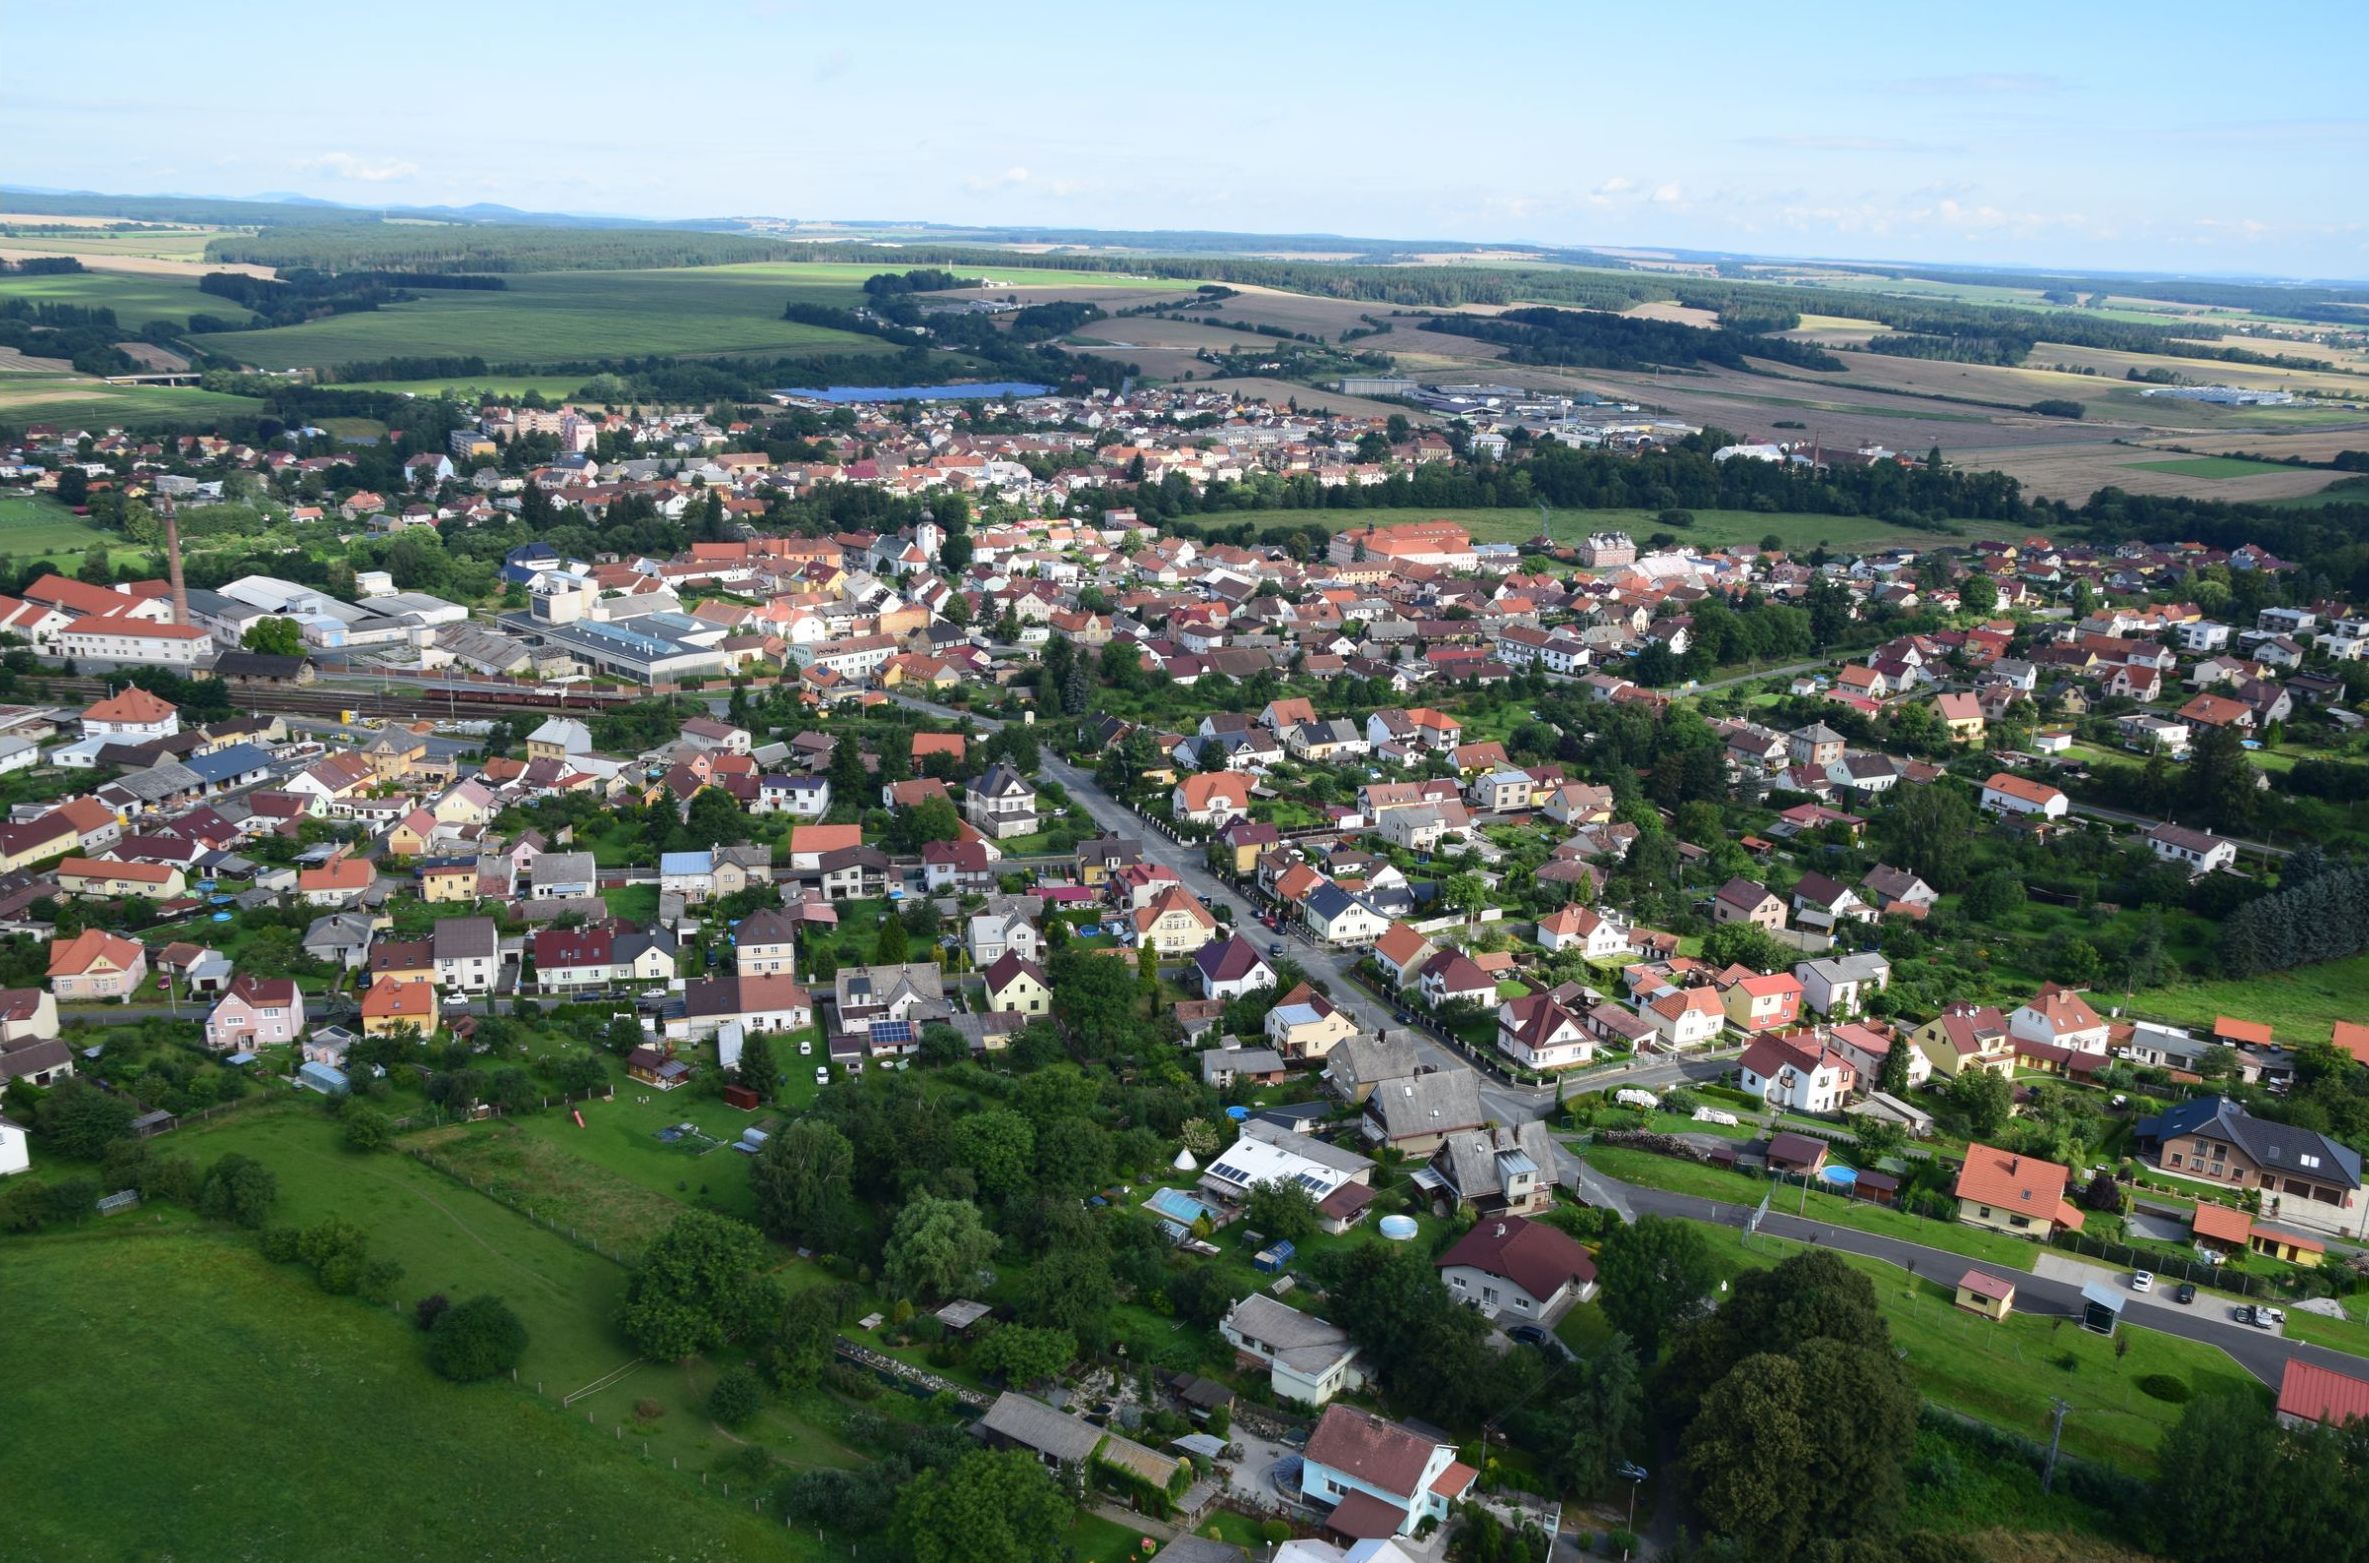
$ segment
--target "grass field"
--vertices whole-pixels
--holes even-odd
[[[552,400],[572,397],[590,377],[581,375],[534,376],[530,375],[490,375],[438,380],[340,382],[339,388],[379,391],[433,398],[452,390],[480,395],[520,397],[532,391]]]
[[[193,314],[209,314],[228,321],[243,322],[253,317],[233,301],[200,291],[194,278],[112,271],[87,271],[80,273],[0,276],[0,297],[24,298],[31,301],[111,308],[128,334],[152,320],[169,320],[180,326]]]
[[[2170,473],[2182,476],[2216,480],[2247,477],[2270,473],[2282,473],[2291,470],[2277,464],[2250,461],[2233,457],[2193,457],[2125,464],[2132,470]]]
[[[2244,980],[2190,982],[2139,991],[2128,1001],[2135,1013],[2181,1024],[2211,1026],[2218,1015],[2271,1023],[2278,1042],[2327,1041],[2334,1020],[2369,1021],[2369,956],[2358,956]]]
[[[37,558],[76,560],[93,545],[111,546],[121,540],[88,523],[63,504],[46,496],[0,495],[0,556],[19,562]]]
[[[452,354],[516,363],[655,353],[867,353],[887,350],[878,339],[784,321],[780,312],[792,298],[844,306],[860,300],[860,268],[762,264],[636,271],[536,273],[510,276],[505,290],[430,292],[412,302],[260,332],[230,333],[196,339],[208,349],[271,369],[373,360],[394,356]]]
[[[505,1386],[454,1387],[430,1375],[408,1323],[352,1299],[325,1296],[296,1270],[271,1267],[238,1238],[120,1224],[77,1235],[0,1244],[0,1287],[22,1315],[43,1319],[43,1369],[20,1377],[11,1395],[10,1553],[57,1563],[113,1563],[126,1558],[511,1559],[606,1556],[713,1560],[813,1556],[813,1544],[699,1489],[693,1477],[640,1461],[638,1448]]]
[[[1899,528],[1877,518],[1828,515],[1774,515],[1743,511],[1695,510],[1691,527],[1680,530],[1663,526],[1651,510],[1556,510],[1551,520],[1557,541],[1569,541],[1591,530],[1626,530],[1639,539],[1668,530],[1684,544],[1706,549],[1757,543],[1765,536],[1776,534],[1789,550],[1806,551],[1822,543],[1833,549],[1854,549],[1901,544],[1920,547],[1963,546],[1966,538],[2008,535],[2014,528],[1980,521],[1965,522],[1962,539]],[[1384,526],[1417,520],[1446,519],[1463,523],[1480,542],[1525,542],[1539,535],[1540,517],[1535,508],[1448,508],[1392,510],[1262,510],[1209,512],[1190,518],[1206,527],[1250,522],[1259,527],[1303,525],[1313,520],[1336,532],[1367,525]]]
[[[259,399],[207,391],[199,388],[146,385],[111,385],[92,380],[40,377],[0,380],[0,427],[41,421],[100,430],[115,425],[136,429],[171,429],[210,430],[226,418],[254,415],[263,408]]]

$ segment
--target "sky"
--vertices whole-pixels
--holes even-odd
[[[1765,255],[2369,279],[2369,92],[2358,70],[2369,35],[2358,0],[2297,0],[2270,10],[2166,0],[2154,4],[1798,5],[1405,4],[1390,0],[1160,6],[1039,0],[858,6],[783,0],[318,6],[9,0],[10,83],[0,94],[0,182],[120,193],[297,194],[353,203],[472,204],[661,218],[741,215],[1063,227],[1192,229],[1733,251]],[[134,72],[33,68],[93,59],[93,28],[157,47]]]

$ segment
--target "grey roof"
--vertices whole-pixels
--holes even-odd
[[[1801,963],[1797,970],[1816,973],[1830,985],[1841,982],[1870,981],[1884,977],[1890,970],[1890,962],[1878,952],[1866,951],[1838,957],[1811,960]]]
[[[1365,1085],[1413,1076],[1419,1058],[1413,1034],[1405,1031],[1392,1031],[1379,1038],[1360,1033],[1338,1043],[1328,1056],[1328,1073],[1338,1083],[1345,1086]]]
[[[597,879],[597,865],[593,854],[589,852],[543,853],[536,858],[529,871],[530,878],[537,884],[592,882]]]
[[[1243,1122],[1241,1136],[1281,1146],[1308,1161],[1354,1176],[1369,1174],[1376,1164],[1372,1159],[1301,1131],[1275,1116],[1258,1114]]]
[[[2359,1153],[2312,1130],[2254,1117],[2240,1105],[2220,1096],[2188,1100],[2140,1123],[2140,1135],[2159,1141],[2187,1133],[2227,1140],[2245,1153],[2258,1167],[2350,1188],[2361,1185],[2361,1159]]]
[[[1435,1158],[1434,1166],[1464,1200],[1504,1193],[1506,1172],[1524,1168],[1545,1174],[1548,1182],[1556,1182],[1557,1159],[1544,1121],[1531,1121],[1514,1130],[1506,1127],[1485,1128],[1451,1135]]]
[[[112,785],[121,789],[143,802],[152,802],[200,787],[204,780],[188,766],[178,761],[167,761],[143,770],[128,773],[115,779]]]
[[[1106,1435],[1103,1430],[1030,1397],[1007,1391],[1001,1395],[982,1418],[979,1425],[996,1435],[1064,1463],[1082,1463],[1090,1457]]]
[[[1243,1297],[1229,1310],[1225,1321],[1238,1333],[1268,1348],[1273,1357],[1293,1369],[1316,1378],[1357,1349],[1346,1330],[1321,1318],[1298,1311],[1260,1292]]]
[[[1265,1074],[1281,1071],[1285,1065],[1280,1053],[1270,1048],[1253,1048],[1232,1047],[1206,1050],[1200,1056],[1202,1078],[1205,1083],[1214,1083],[1218,1076],[1227,1072],[1254,1074]]]
[[[1387,1137],[1394,1139],[1446,1133],[1480,1126],[1485,1120],[1478,1093],[1478,1075],[1470,1069],[1460,1067],[1392,1082],[1377,1089],[1367,1102],[1368,1111],[1378,1118]]]
[[[336,912],[315,919],[307,928],[303,941],[307,948],[368,944],[373,936],[370,918],[350,913]]]
[[[438,960],[496,957],[499,951],[499,929],[491,917],[448,917],[436,921],[433,930],[433,957]]]

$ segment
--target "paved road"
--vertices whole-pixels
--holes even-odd
[[[2068,806],[2072,813],[2115,823],[2151,827],[2165,822],[2144,814],[2118,810],[2071,800],[2068,794]],[[2290,849],[2244,838],[2227,838],[2235,841],[2243,851],[2280,857],[2289,855]]]
[[[1948,1251],[1784,1214],[1772,1207],[1760,1230],[1780,1237],[1801,1240],[1897,1265],[1916,1275],[1949,1283],[1972,1268],[2011,1282],[2017,1289],[2015,1307],[2020,1312],[2078,1317],[2082,1309],[2078,1283],[1973,1259]],[[2241,1325],[2228,1317],[2226,1302],[2202,1300],[2190,1307],[2129,1293],[2123,1326],[2153,1329],[2219,1348],[2267,1385],[2278,1386],[2287,1360],[2297,1358],[2357,1377],[2362,1373],[2362,1357],[2303,1343]],[[1616,1187],[1636,1213],[1688,1217],[1740,1228],[1753,1208],[1600,1179]],[[2126,1275],[2100,1269],[2126,1283]]]

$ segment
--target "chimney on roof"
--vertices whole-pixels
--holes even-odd
[[[1501,1221],[1496,1223],[1495,1232],[1495,1236],[1501,1240],[1507,1235],[1507,1227],[1505,1222]]]
[[[170,495],[160,496],[160,517],[164,530],[171,604],[171,623],[186,627],[191,621],[183,569],[183,562],[174,501]]]

